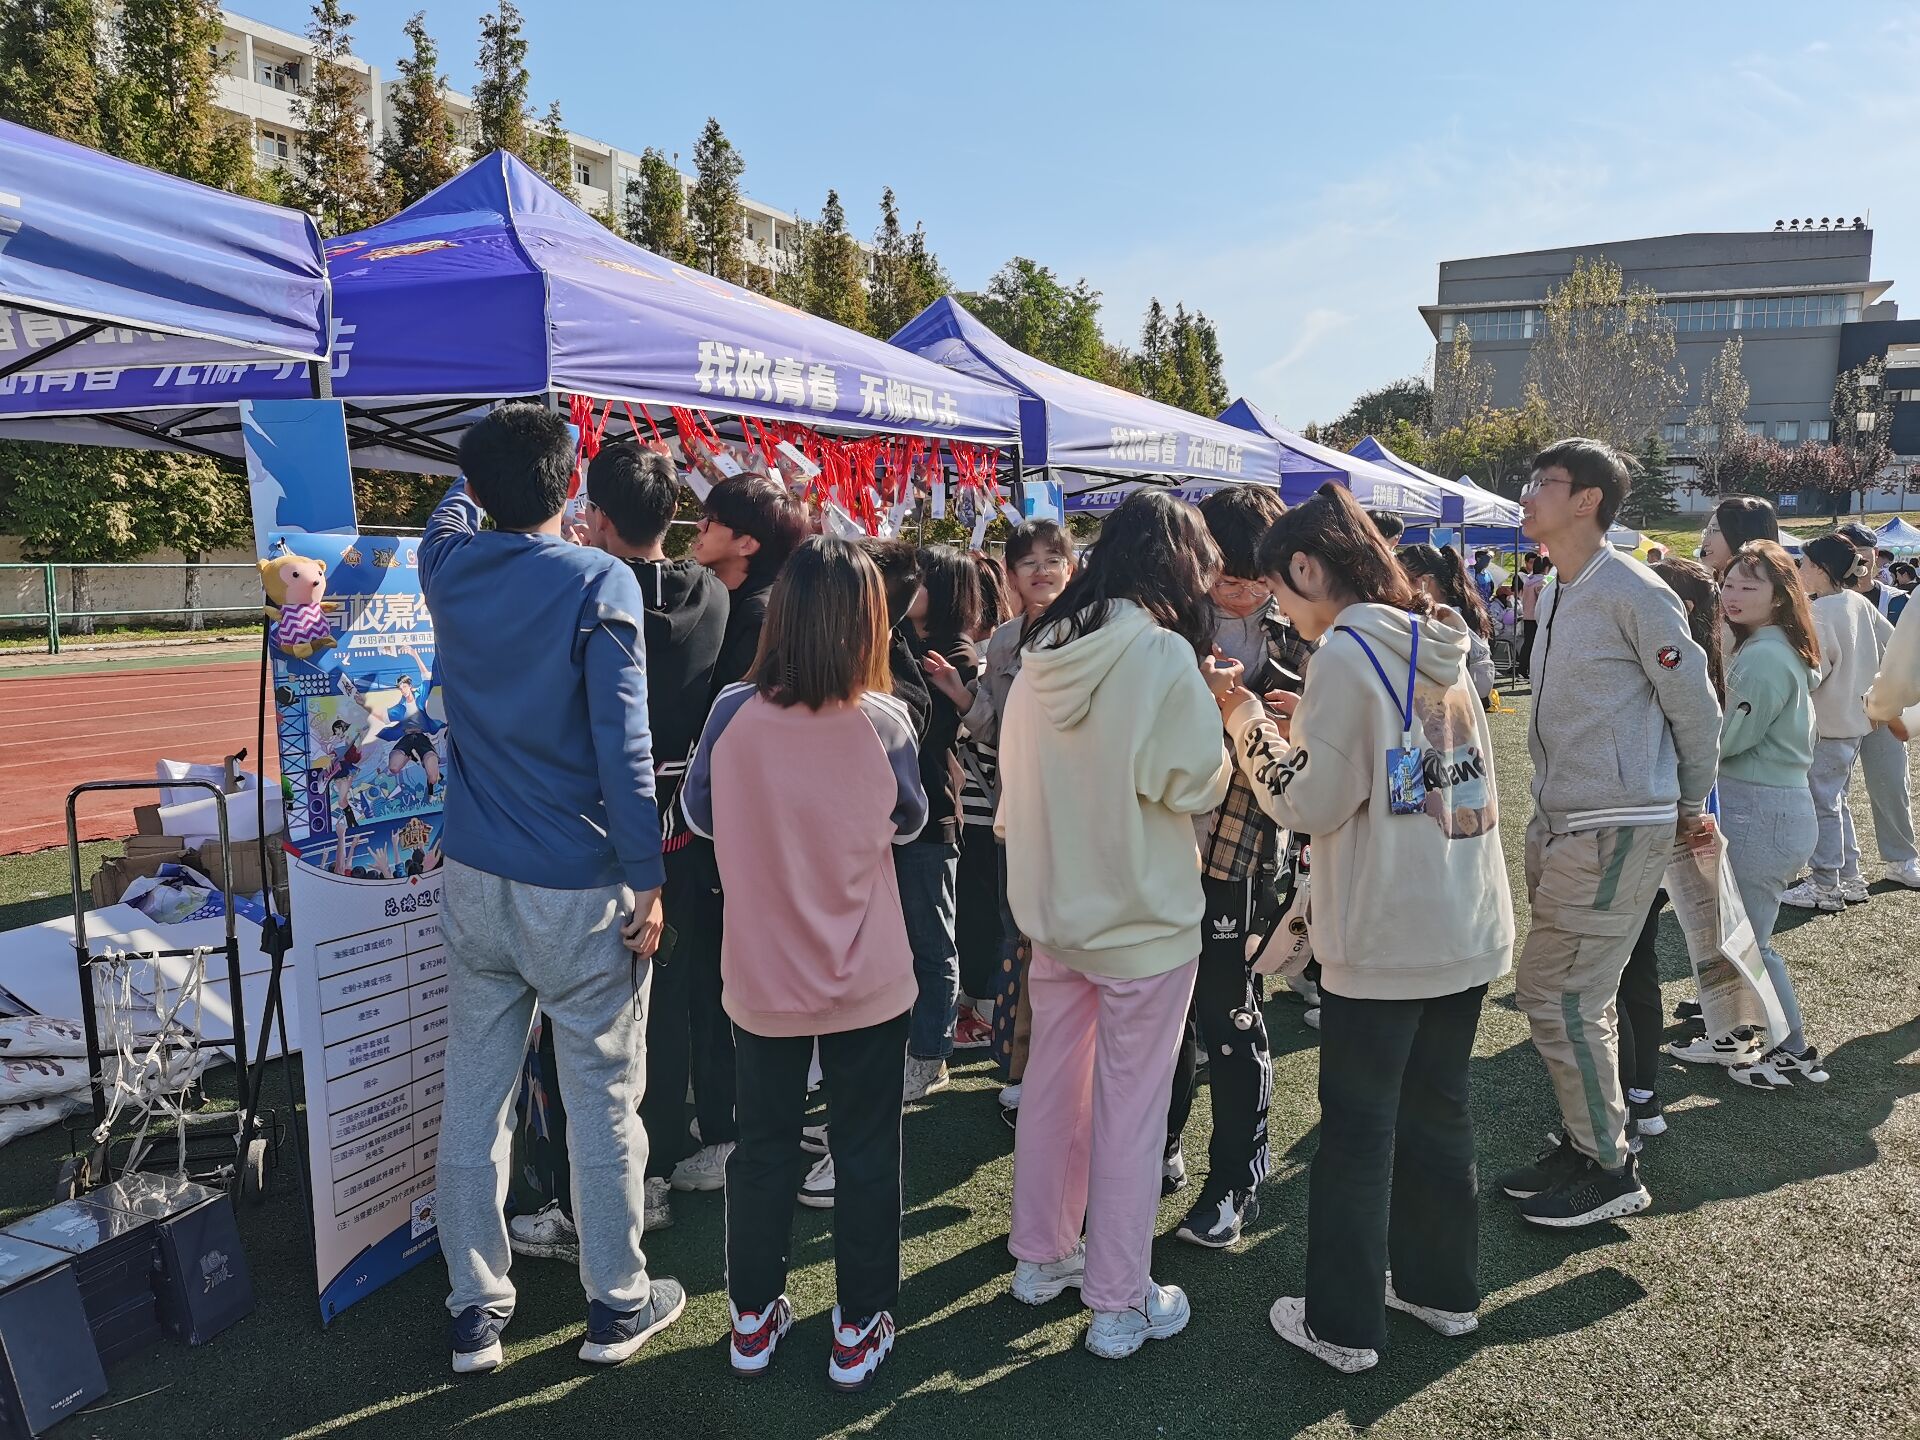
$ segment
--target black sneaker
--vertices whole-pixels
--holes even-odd
[[[609,1365],[618,1364],[633,1355],[645,1341],[677,1320],[684,1311],[687,1296],[678,1281],[657,1277],[652,1279],[648,1304],[631,1311],[618,1311],[597,1301],[590,1301],[586,1338],[579,1352],[579,1358],[590,1363]]]
[[[1696,1000],[1684,1000],[1677,1003],[1673,1012],[1676,1020],[1684,1022],[1703,1019],[1703,1006]]]
[[[1796,1078],[1817,1085],[1830,1079],[1818,1049],[1810,1045],[1797,1054],[1782,1044],[1751,1064],[1732,1066],[1727,1073],[1736,1081],[1752,1088],[1767,1090],[1790,1088]]]
[[[1634,1157],[1630,1154],[1619,1170],[1605,1170],[1589,1157],[1578,1156],[1577,1168],[1552,1190],[1522,1200],[1517,1207],[1524,1220],[1543,1227],[1566,1229],[1617,1219],[1648,1209],[1652,1201],[1649,1193],[1640,1182]]]
[[[1508,1197],[1524,1199],[1549,1192],[1576,1169],[1582,1157],[1563,1136],[1554,1136],[1552,1145],[1541,1151],[1532,1164],[1509,1172],[1500,1178],[1499,1187]]]
[[[499,1337],[507,1321],[478,1306],[469,1306],[453,1320],[451,1327],[452,1369],[459,1374],[482,1373],[497,1368],[503,1361],[503,1350]]]
[[[1643,1101],[1629,1100],[1628,1105],[1630,1124],[1640,1137],[1653,1137],[1665,1133],[1668,1128],[1659,1099],[1655,1096]]]
[[[1163,1154],[1163,1165],[1161,1187],[1163,1197],[1172,1195],[1187,1185],[1188,1181],[1183,1152],[1179,1138],[1177,1136],[1166,1148]]]
[[[1190,1243],[1209,1248],[1228,1248],[1240,1239],[1244,1225],[1258,1217],[1259,1202],[1251,1190],[1236,1189],[1220,1195],[1203,1193],[1176,1231],[1177,1237]]]

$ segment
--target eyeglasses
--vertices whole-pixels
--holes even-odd
[[[1531,477],[1521,491],[1522,498],[1527,498],[1537,494],[1548,485],[1556,483],[1567,484],[1571,489],[1572,483],[1570,478],[1563,476],[1555,476],[1551,477],[1536,475]]]
[[[1222,577],[1214,581],[1211,588],[1215,594],[1244,600],[1266,599],[1271,594],[1265,581]]]
[[[589,511],[600,512],[600,507],[589,498],[582,496],[577,499],[577,512],[582,513]]]
[[[1013,567],[1015,573],[1027,577],[1043,574],[1064,573],[1070,569],[1070,563],[1065,557],[1055,556],[1033,556],[1025,557]]]

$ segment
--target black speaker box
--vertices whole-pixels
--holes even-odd
[[[0,1435],[25,1439],[38,1435],[106,1394],[107,1385],[71,1260],[66,1253],[0,1233]]]
[[[0,1231],[0,1235],[29,1241],[68,1254],[87,1319],[105,1360],[118,1360],[162,1338],[157,1310],[152,1303],[157,1236],[152,1220],[80,1199],[62,1202]]]
[[[172,1336],[194,1346],[205,1343],[253,1311],[254,1297],[230,1197],[194,1183],[169,1176],[136,1173],[88,1194],[86,1202],[150,1221],[156,1234],[157,1252],[152,1291],[157,1296],[159,1324]]]

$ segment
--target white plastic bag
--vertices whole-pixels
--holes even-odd
[[[13,1139],[38,1131],[68,1116],[80,1113],[90,1107],[90,1097],[84,1093],[65,1093],[22,1103],[0,1105],[0,1145],[4,1145]]]
[[[89,1076],[85,1057],[74,1058],[25,1058],[0,1061],[0,1105],[13,1105],[65,1094],[86,1093],[89,1087]]]
[[[1709,843],[1696,850],[1677,844],[1663,881],[1688,944],[1702,1011],[1702,1020],[1709,1036],[1720,1037],[1746,1027],[1766,1035],[1765,1050],[1775,1047],[1786,1039],[1787,1025],[1726,857],[1724,838],[1716,828]]]
[[[87,1052],[83,1023],[78,1020],[55,1019],[36,1015],[0,1019],[0,1059],[84,1057]]]

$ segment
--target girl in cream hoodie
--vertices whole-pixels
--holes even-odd
[[[1487,721],[1467,668],[1468,634],[1433,615],[1351,494],[1332,484],[1278,521],[1261,547],[1260,565],[1281,609],[1305,639],[1321,641],[1288,728],[1275,725],[1229,663],[1208,675],[1238,759],[1264,809],[1281,825],[1315,837],[1308,934],[1322,971],[1321,1071],[1322,1136],[1310,1182],[1306,1294],[1278,1299],[1269,1316],[1282,1338],[1349,1374],[1377,1364],[1387,1305],[1414,1315],[1443,1335],[1463,1335],[1477,1326],[1477,1208],[1468,1064],[1487,985],[1509,970],[1515,933]]]
[[[1000,723],[1001,801],[995,827],[1007,845],[1008,901],[1021,932],[1031,938],[1032,1036],[1016,1143],[1010,1248],[1017,1260],[1014,1297],[1038,1305],[1074,1287],[1094,1313],[1086,1344],[1096,1355],[1118,1359],[1184,1328],[1191,1312],[1180,1288],[1154,1285],[1148,1272],[1160,1191],[1162,1126],[1195,978],[1205,906],[1193,817],[1216,807],[1232,774],[1199,662],[1212,643],[1208,589],[1219,568],[1218,552],[1195,509],[1163,492],[1130,495],[1107,519],[1091,559],[1027,632],[1023,662]]]

